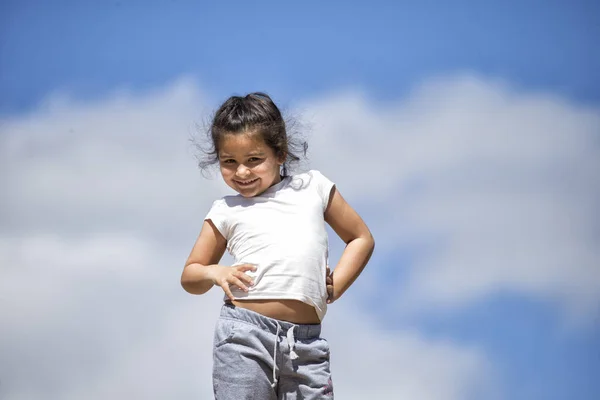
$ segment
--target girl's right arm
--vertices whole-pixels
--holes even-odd
[[[230,284],[237,286],[244,291],[248,291],[247,285],[253,285],[252,278],[244,272],[257,269],[252,265],[245,264],[232,267],[217,265],[226,250],[226,240],[216,228],[210,220],[206,220],[203,224],[200,234],[186,262],[181,278],[182,287],[188,292],[192,294],[204,294],[214,285],[219,285],[232,301],[234,298],[229,287]]]

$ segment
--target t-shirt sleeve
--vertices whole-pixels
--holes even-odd
[[[205,218],[204,221],[210,220],[225,239],[228,240],[229,233],[228,214],[228,208],[225,203],[224,200],[220,199],[215,201],[212,206]]]
[[[314,183],[312,183],[320,197],[322,201],[323,207],[323,211],[325,211],[329,203],[329,199],[331,191],[335,184],[330,180],[318,171],[314,170],[310,171]]]

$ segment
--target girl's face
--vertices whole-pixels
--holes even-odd
[[[226,134],[221,138],[219,155],[220,170],[225,183],[244,197],[252,197],[260,194],[273,185],[281,181],[280,170],[283,160],[278,159],[273,150],[264,141],[260,135],[252,133]]]

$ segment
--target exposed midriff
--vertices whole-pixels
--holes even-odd
[[[291,322],[297,324],[319,324],[320,321],[314,307],[297,300],[278,299],[276,300],[237,300],[229,301],[235,306],[249,310],[274,319]]]

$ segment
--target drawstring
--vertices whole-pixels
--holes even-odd
[[[287,338],[290,349],[290,356],[291,360],[294,360],[298,358],[298,356],[294,350],[295,344],[294,330],[294,326],[292,326],[287,332]]]
[[[275,388],[278,382],[276,374],[277,358],[277,348],[279,336],[280,330],[281,332],[281,328],[280,323],[276,322],[277,326],[277,330],[275,338],[274,349],[274,353],[273,358],[274,356],[273,369],[273,379],[272,388]]]
[[[281,331],[281,325],[276,321],[277,329],[274,346],[274,352],[273,379],[272,388],[276,387],[278,380],[276,375],[277,359],[277,349],[278,345],[279,335]],[[295,361],[298,357],[297,353],[294,350],[295,346],[294,325],[287,330],[286,336],[290,350],[290,359]]]

